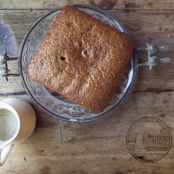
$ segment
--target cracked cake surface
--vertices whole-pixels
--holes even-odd
[[[28,73],[31,78],[44,86],[49,90],[55,92],[77,104],[84,106],[89,110],[93,112],[102,112],[112,99],[112,98],[120,89],[124,82],[130,68],[130,65],[132,54],[134,47],[134,41],[124,33],[122,33],[85,13],[79,10],[74,7],[66,6],[61,11],[56,17],[54,21],[48,30],[37,50],[35,52],[28,67]]]

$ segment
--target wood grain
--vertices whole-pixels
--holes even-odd
[[[27,1],[29,0],[23,0],[21,4],[21,0],[11,0],[3,1],[5,0],[0,0],[0,9],[53,9],[64,6],[68,4],[87,4],[96,6],[103,9],[174,9],[174,1],[172,0],[161,0],[155,1],[149,0],[143,1],[145,0],[124,0],[126,1],[120,0],[58,0],[60,1],[54,0],[49,0],[51,1],[43,0],[36,0],[38,1],[33,0]]]
[[[33,173],[44,174],[42,173],[51,174],[58,173],[67,174],[72,173],[79,174],[86,173],[95,174],[99,173],[110,174],[115,174],[121,172],[125,174],[129,173],[136,174],[144,173],[145,174],[155,173],[162,174],[166,172],[172,174],[173,168],[174,151],[173,146],[168,155],[160,161],[156,163],[152,163],[140,162],[132,157],[127,150],[125,138],[128,128],[135,120],[144,116],[153,116],[161,119],[171,128],[172,134],[174,133],[173,114],[174,110],[173,108],[174,96],[173,92],[169,92],[157,94],[148,92],[145,96],[144,93],[136,93],[130,96],[126,104],[125,104],[116,112],[110,116],[110,117],[100,121],[88,124],[76,124],[60,122],[56,119],[48,116],[41,112],[37,114],[39,120],[43,120],[42,124],[37,125],[37,127],[32,137],[24,143],[15,145],[13,150],[4,166],[0,168],[0,174],[13,173],[17,174],[22,173],[29,174]]]

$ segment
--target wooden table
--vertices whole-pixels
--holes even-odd
[[[40,110],[33,104],[37,114],[37,126],[35,131],[31,138],[24,143],[15,145],[7,161],[3,167],[0,167],[0,174],[95,174],[126,174],[130,173],[135,174],[144,174],[148,173],[159,174],[170,174],[174,173],[174,151],[173,146],[166,157],[155,163],[142,162],[132,157],[127,148],[126,143],[126,134],[129,127],[136,119],[143,117],[155,117],[159,118],[163,121],[171,128],[172,134],[174,133],[174,66],[173,62],[168,65],[160,65],[149,71],[147,67],[140,69],[137,83],[134,91],[128,99],[126,103],[122,105],[120,109],[109,117],[100,121],[94,123],[82,124],[67,123],[60,121],[53,117],[47,115]],[[115,0],[91,0],[87,1],[79,0],[62,0],[58,1],[54,0],[49,1],[45,0],[30,1],[24,0],[8,0],[6,1],[0,0],[0,18],[10,25],[15,34],[19,46],[22,39],[31,26],[33,22],[45,14],[54,9],[69,3],[88,3],[104,9],[113,16],[117,16],[131,31],[137,42],[137,46],[143,45],[147,42],[152,40],[157,44],[169,44],[173,50],[174,40],[174,0],[145,1]],[[4,78],[0,77],[0,93],[19,91],[23,89],[19,77],[10,77],[7,83]],[[17,61],[10,62],[10,68],[13,72],[17,72]],[[19,96],[31,102],[33,101],[26,95]],[[172,50],[166,54],[174,57],[174,51]],[[166,55],[162,53],[160,56]]]

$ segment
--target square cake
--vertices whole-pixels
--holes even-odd
[[[92,17],[88,14],[70,6],[65,6],[55,19],[32,58],[28,68],[28,75],[34,80],[45,86],[49,90],[57,93],[73,102],[86,107],[90,112],[102,112],[112,99],[115,94],[119,91],[127,77],[130,66],[131,59],[134,47],[134,41],[124,33],[122,33],[111,27]]]

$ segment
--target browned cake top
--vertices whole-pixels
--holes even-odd
[[[123,82],[125,75],[128,71],[130,63],[130,60],[133,49],[133,41],[126,35],[117,31],[113,28],[104,24],[85,13],[73,7],[66,6],[61,11],[54,21],[33,57],[28,68],[28,72],[31,78],[42,84],[48,89],[58,93],[74,102],[82,105],[94,112],[100,112],[106,107],[114,95],[119,89]]]

